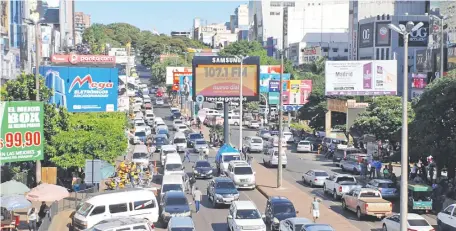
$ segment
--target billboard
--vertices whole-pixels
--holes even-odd
[[[294,105],[302,105],[307,103],[308,102],[308,98],[311,92],[312,88],[312,81],[310,80],[290,80],[289,82],[288,99],[289,97],[288,102],[287,104]]]
[[[359,48],[364,48],[373,47],[373,41],[374,34],[373,36],[374,30],[374,23],[365,23],[367,24],[363,24],[359,25],[360,36],[359,37]]]
[[[44,106],[43,102],[27,101],[9,101],[7,102],[0,102],[1,119],[0,140],[0,163],[3,164],[9,162],[34,161],[44,159],[44,135],[43,131],[44,119]]]
[[[188,100],[191,100],[193,96],[192,91],[193,93],[193,79],[191,74],[189,75],[180,75],[179,78],[180,93],[188,94],[189,95]]]
[[[280,93],[278,92],[269,92],[268,95],[268,104],[271,105],[278,105],[279,103],[280,98],[279,100]]]
[[[432,70],[432,50],[430,49],[424,49],[420,50],[415,50],[415,68],[417,72],[431,72]]]
[[[388,24],[392,23],[390,22],[377,22],[376,25],[376,30],[375,34],[376,34],[375,44],[377,47],[386,46],[390,46],[391,42],[391,31],[388,27]]]
[[[117,111],[118,99],[118,68],[100,68],[56,66],[44,66],[40,68],[40,74],[45,77],[46,86],[54,90],[54,95],[51,97],[50,102],[67,108],[69,112],[82,112]]]
[[[172,67],[168,66],[167,68],[166,66],[166,84],[168,85],[172,85],[173,83],[173,76],[174,78],[173,72],[192,72],[191,68],[189,67]]]
[[[281,73],[281,66],[279,65],[261,65],[260,68],[260,73],[279,74]]]
[[[192,75],[192,72],[172,72],[173,77],[172,90],[174,91],[178,91],[178,93],[181,88],[180,87],[180,76],[185,75],[185,76]]]
[[[302,54],[303,63],[311,63],[315,61],[320,57],[321,57],[321,47],[306,47],[301,50]]]
[[[270,74],[266,73],[260,73],[260,92],[262,93],[266,93],[270,91],[270,82],[280,81],[280,74],[272,73]],[[283,81],[290,80],[290,75],[289,73],[284,73],[282,76]],[[274,82],[273,85],[275,84]]]
[[[63,54],[55,54],[51,56],[51,62],[54,64],[75,65],[81,66],[86,65],[103,65],[103,64],[115,66],[116,62],[116,57],[114,56],[98,55],[87,55],[67,54],[69,55]]]
[[[426,47],[428,46],[429,28],[429,22],[423,22],[424,25],[420,28],[409,35],[408,44],[409,47]],[[404,43],[403,38],[403,36],[398,36],[399,38],[399,46],[403,47]],[[406,25],[408,21],[400,21],[399,24]],[[422,21],[412,21],[415,25],[421,22]]]
[[[424,89],[426,87],[427,83],[427,73],[412,73],[412,88],[420,89]]]
[[[326,61],[325,72],[325,91],[326,95],[397,95],[397,60],[363,60],[361,61]]]
[[[235,57],[207,56],[198,56],[193,58],[193,98],[199,97],[203,97],[203,101],[215,102],[226,101],[239,101],[241,73],[242,73],[243,83],[242,89],[243,95],[243,101],[258,101],[260,91],[259,89],[260,57],[248,57],[243,60],[242,71],[241,68],[241,60]]]

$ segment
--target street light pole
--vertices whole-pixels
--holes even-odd
[[[249,57],[250,56],[234,56],[238,59],[240,59],[240,69],[241,67],[240,74],[240,89],[239,93],[240,98],[239,105],[240,111],[239,116],[242,121],[243,113],[243,74],[244,76],[243,69],[243,63],[245,59]],[[243,144],[243,131],[242,122],[240,122],[239,125],[239,149],[242,150]],[[228,118],[223,118],[226,120],[228,120]]]
[[[444,69],[444,22],[445,18],[446,17],[442,16],[440,21],[441,23],[441,28],[440,26],[441,33],[440,56],[440,77],[443,77]]]
[[[282,123],[283,117],[283,100],[281,99],[283,94],[283,79],[284,59],[284,50],[280,50],[281,60],[280,74],[279,93],[279,106],[278,110],[279,116],[278,118],[279,122],[279,131],[278,146],[278,160],[277,181],[277,188],[280,188],[282,185],[282,175],[283,171],[282,160],[282,151],[283,147],[282,146],[282,139],[283,121]]]
[[[421,22],[416,25],[411,21],[404,25],[399,25],[399,28],[393,24],[389,24],[388,27],[393,30],[402,35],[403,35],[404,45],[404,70],[403,81],[402,104],[402,119],[401,160],[401,170],[400,193],[400,230],[408,230],[408,219],[407,221],[408,213],[408,168],[409,164],[408,153],[408,41],[410,33],[417,30],[424,25]]]

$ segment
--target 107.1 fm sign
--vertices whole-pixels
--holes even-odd
[[[422,22],[423,24],[424,25],[417,30],[409,34],[408,45],[410,47],[427,47],[428,43],[429,31],[429,22]],[[404,45],[403,36],[399,36],[399,46],[403,47]],[[408,21],[400,21],[399,24],[406,25]],[[415,26],[417,24],[421,22],[422,21],[414,21]]]

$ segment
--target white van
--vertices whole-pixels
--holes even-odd
[[[132,156],[132,162],[133,162],[137,164],[148,165],[150,156],[146,145],[135,145],[134,150]]]
[[[166,125],[162,118],[160,117],[156,117],[154,120],[154,128],[155,128],[160,125]]]
[[[179,174],[181,175],[185,174],[184,169],[181,158],[179,154],[168,154],[166,158],[165,164],[163,166],[163,175]]]
[[[153,124],[155,116],[152,110],[146,110],[145,113],[145,118],[146,122],[149,126]]]
[[[273,147],[278,147],[279,145],[279,137],[276,135],[269,137],[268,140],[268,144],[267,142],[268,148]],[[287,146],[287,142],[285,138],[286,137],[282,137],[281,144],[282,142],[282,147],[286,147]]]
[[[241,156],[240,156],[239,152],[235,152],[231,153],[222,153],[221,155],[220,162],[216,163],[217,165],[218,171],[219,169],[220,174],[226,174],[228,171],[228,166],[230,161],[239,160],[241,160]]]
[[[134,218],[124,217],[122,218],[116,218],[104,220],[100,222],[93,227],[85,231],[115,231],[136,230],[152,231],[156,230],[154,224],[146,219],[140,219]]]
[[[160,193],[160,198],[162,198],[166,192],[173,191],[184,191],[185,187],[184,186],[184,182],[182,176],[183,175],[164,175],[162,181],[162,185]]]
[[[120,217],[143,218],[147,219],[151,222],[157,222],[159,217],[159,207],[154,192],[152,191],[140,189],[136,189],[127,191],[102,193],[103,194],[92,197],[83,203],[83,204],[76,212],[73,219],[73,227],[77,230],[83,230],[92,227],[101,221],[112,218]]]
[[[230,125],[239,126],[241,119],[240,121],[240,116],[238,115],[233,114],[229,114],[228,117],[228,122]]]
[[[251,167],[246,161],[240,161],[242,160],[238,161],[231,161],[229,164],[227,174],[228,172],[228,177],[232,180],[237,188],[248,189],[255,189],[256,185],[255,173]]]
[[[175,146],[173,145],[164,145],[161,147],[160,154],[160,159],[162,166],[164,166],[168,154],[173,154],[173,153],[177,154],[177,150]]]
[[[187,147],[187,142],[185,134],[181,132],[179,132],[175,133],[175,134],[172,142],[176,148],[178,152],[185,152],[185,150]]]
[[[263,161],[264,165],[269,166],[267,167],[278,166],[278,147],[269,148],[269,149],[263,153]],[[287,162],[287,157],[286,153],[285,148],[282,148],[282,165],[285,169],[286,168]]]

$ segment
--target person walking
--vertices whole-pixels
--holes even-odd
[[[37,231],[37,221],[38,217],[37,210],[33,207],[29,209],[27,213],[27,220],[29,231]]]
[[[381,178],[382,164],[379,160],[376,160],[375,163],[375,167],[377,178]]]
[[[191,195],[193,195],[194,189],[194,185],[196,182],[196,178],[193,176],[192,175],[189,179],[189,191]]]
[[[410,179],[414,179],[416,177],[418,169],[417,163],[415,163],[411,169],[410,174]]]
[[[312,214],[313,218],[313,222],[315,223],[319,217],[320,215],[319,206],[320,200],[316,197],[314,197],[314,199],[311,203],[310,211]]]
[[[375,177],[375,171],[376,173],[375,164],[374,166],[375,161],[371,161],[368,166],[368,167],[370,170],[370,179],[374,179]]]
[[[42,222],[47,214],[47,213],[49,210],[48,205],[47,207],[46,202],[43,201],[40,207],[38,214],[39,219],[39,223],[43,223]]]
[[[196,214],[197,213],[198,213],[200,209],[200,204],[202,196],[202,192],[200,191],[198,187],[196,187],[194,193],[193,191],[193,196],[195,203]]]
[[[188,160],[189,164],[191,162],[189,157],[190,155],[190,151],[187,149],[185,152],[184,160],[183,160],[185,163],[185,160]]]

